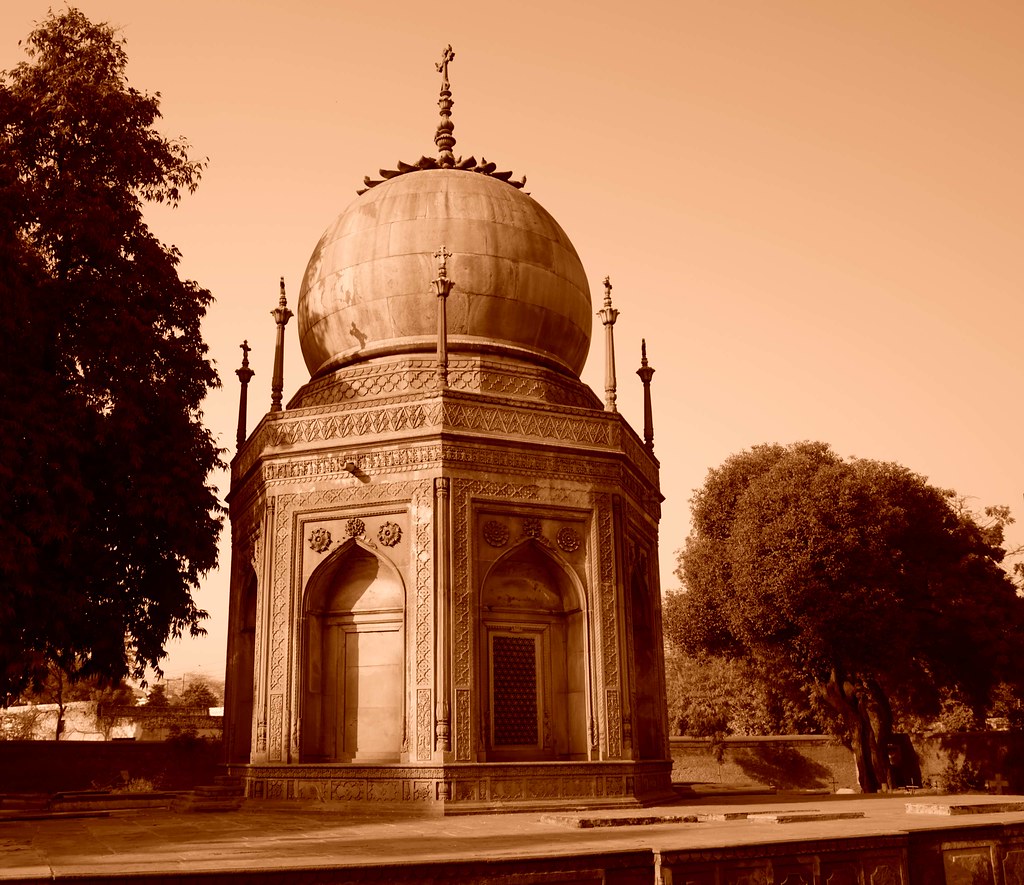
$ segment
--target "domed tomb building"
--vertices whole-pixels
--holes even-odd
[[[642,441],[616,410],[610,284],[606,283],[604,307],[609,385],[603,403],[579,378],[589,350],[594,312],[585,271],[568,236],[545,209],[496,166],[454,156],[445,52],[437,158],[381,173],[323,234],[308,262],[296,308],[299,341],[311,379],[281,408],[281,349],[289,312],[282,287],[272,409],[244,442],[244,375],[239,449],[231,464],[232,561],[225,736],[229,767],[251,797],[424,807],[449,812],[565,805],[634,805],[664,798],[670,791],[657,548],[661,496],[650,428],[649,373],[644,359],[647,427]]]

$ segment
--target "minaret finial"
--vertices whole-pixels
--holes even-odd
[[[436,64],[437,71],[442,74],[442,83],[439,101],[441,119],[434,139],[439,151],[439,165],[444,168],[452,168],[456,164],[452,149],[457,141],[453,134],[454,125],[451,119],[451,111],[453,104],[448,73],[448,64],[455,59],[455,54],[450,44],[443,51],[441,62]]]
[[[284,349],[284,329],[293,314],[287,306],[284,277],[280,278],[280,289],[279,306],[271,312],[277,326],[277,332],[272,383],[272,397],[271,412],[282,411],[283,375]]]
[[[611,295],[612,289],[610,278],[606,276],[604,280],[605,293],[603,307],[597,314],[601,318],[606,331],[606,367],[605,390],[605,411],[617,412],[616,399],[616,379],[613,328],[619,312],[612,307]]]
[[[439,389],[443,390],[447,388],[448,365],[447,340],[446,300],[453,287],[453,282],[447,278],[447,259],[453,257],[444,244],[433,255],[438,260],[437,269],[437,276],[433,281],[438,300],[438,341],[436,377]]]
[[[643,384],[644,392],[644,423],[643,436],[646,449],[653,454],[653,443],[654,437],[652,404],[650,390],[650,383],[655,370],[649,366],[647,356],[645,339],[642,339],[642,354],[641,365],[637,372]]]
[[[240,346],[243,352],[242,366],[234,371],[241,382],[238,423],[236,434],[236,454],[246,440],[247,410],[247,387],[255,373],[249,366],[248,355],[251,349],[246,339]]]

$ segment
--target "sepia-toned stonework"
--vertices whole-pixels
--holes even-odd
[[[634,804],[663,798],[670,790],[657,551],[661,496],[650,434],[642,441],[614,408],[614,370],[604,403],[577,377],[589,346],[593,312],[586,275],[566,234],[520,186],[459,167],[405,173],[365,191],[327,231],[309,262],[296,310],[303,353],[313,377],[284,408],[266,414],[233,459],[230,504],[233,545],[225,738],[229,762],[251,798],[410,805],[450,812],[542,806]],[[276,317],[280,334],[290,315],[283,296]]]

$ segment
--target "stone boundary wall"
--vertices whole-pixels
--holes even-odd
[[[212,783],[222,757],[220,741],[189,739],[161,741],[0,741],[0,793],[55,793],[61,791],[122,788],[135,779],[148,781],[155,789],[184,790]]]
[[[784,790],[827,790],[831,792],[845,788],[859,791],[855,762],[851,752],[835,739],[827,736],[728,737],[723,740],[677,737],[670,738],[674,782],[740,784],[745,782],[771,785]],[[982,732],[917,734],[909,736],[916,753],[919,772],[915,770],[913,779],[926,788],[940,788],[949,772],[962,772],[974,789],[1011,793],[1024,793],[1024,733],[1009,731],[980,731]]]
[[[223,733],[223,716],[210,715],[210,710],[203,708],[175,707],[156,707],[104,704],[93,701],[75,701],[65,704],[64,725],[61,741],[162,740],[179,735],[220,740]],[[12,707],[0,711],[0,740],[54,740],[59,709],[55,703]]]
[[[827,790],[831,793],[843,788],[859,790],[855,763],[851,752],[835,739],[827,736],[790,735],[758,737],[728,737],[720,741],[707,738],[671,737],[670,744],[673,765],[672,778],[674,782],[737,784],[752,783],[771,785],[784,790]]]

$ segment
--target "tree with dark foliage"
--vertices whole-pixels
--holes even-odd
[[[179,252],[153,236],[142,217],[146,201],[175,204],[198,184],[202,164],[190,160],[186,142],[166,140],[153,128],[160,117],[158,95],[147,95],[127,85],[125,47],[114,29],[69,8],[42,21],[24,42],[28,60],[0,77],[0,390],[0,702],[56,667],[74,677],[93,675],[114,681],[160,663],[168,637],[202,633],[203,613],[192,598],[202,575],[215,566],[222,511],[208,476],[220,463],[218,448],[201,422],[200,404],[208,390],[219,384],[199,328],[212,294],[178,275]]]
[[[952,493],[931,486],[923,478],[896,464],[838,457],[823,443],[803,443],[790,446],[764,445],[731,457],[711,473],[692,501],[693,528],[678,561],[683,590],[671,595],[666,605],[666,634],[687,654],[718,654],[747,660],[764,679],[808,684],[835,712],[839,729],[855,753],[862,790],[872,792],[893,787],[893,709],[938,714],[941,699],[953,690],[981,713],[1000,679],[1020,683],[1019,649],[1024,638],[1024,603],[1004,568],[1001,525],[1009,518],[1005,508],[988,508],[996,524],[981,526]]]

